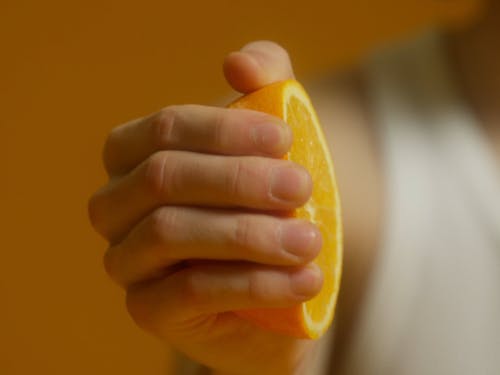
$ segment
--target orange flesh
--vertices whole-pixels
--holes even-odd
[[[342,230],[340,216],[340,204],[330,156],[322,131],[309,99],[297,81],[290,80],[271,85],[244,97],[234,103],[229,107],[259,110],[284,119],[290,126],[294,135],[294,142],[286,158],[304,166],[312,176],[313,188],[311,199],[302,207],[294,211],[292,216],[306,219],[316,224],[322,233],[323,247],[315,262],[322,269],[324,280],[323,288],[317,296],[306,302],[291,308],[237,311],[237,314],[250,320],[262,327],[296,337],[316,338],[322,335],[330,325],[333,318],[340,280],[342,256]]]

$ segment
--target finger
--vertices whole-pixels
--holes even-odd
[[[312,187],[311,177],[304,168],[290,161],[257,157],[231,157],[201,154],[178,151],[163,151],[155,154],[129,174],[113,181],[94,195],[91,199],[89,206],[91,220],[98,231],[115,244],[142,218],[159,206],[168,205],[188,205],[218,207],[240,207],[265,210],[292,210],[302,205],[310,198]]]
[[[280,308],[292,306],[314,297],[320,290],[323,282],[321,272],[318,266],[311,264],[301,268],[268,267],[248,264],[229,263],[225,264],[192,266],[179,271],[161,280],[145,284],[139,284],[127,290],[127,306],[132,317],[142,328],[156,333],[160,330],[164,330],[202,315],[247,309],[262,308]]]
[[[211,210],[182,207],[163,207],[158,209],[136,226],[121,243],[110,247],[105,256],[105,267],[109,275],[120,284],[125,286],[160,275],[165,268],[181,260],[194,259],[229,260],[240,260],[272,265],[296,266],[310,262],[317,256],[321,248],[321,234],[314,225],[306,221],[288,218],[282,219],[260,214],[252,214],[218,210]]]
[[[293,71],[289,56],[286,50],[276,43],[269,41],[257,41],[245,45],[240,51],[231,53],[224,59],[223,69],[227,82],[236,90],[242,93],[249,93],[274,82],[289,79],[294,77]]]
[[[103,153],[104,164],[109,175],[117,175],[126,173],[155,152],[161,150],[181,150],[230,155],[261,155],[275,157],[281,157],[286,153],[292,143],[292,135],[289,127],[279,118],[255,111],[217,108],[197,105],[182,105],[167,107],[154,115],[141,119],[135,120],[114,129],[107,138]]]

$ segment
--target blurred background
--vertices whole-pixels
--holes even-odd
[[[102,269],[101,258],[107,244],[93,232],[87,219],[86,202],[91,193],[107,180],[100,162],[101,145],[110,128],[173,103],[213,103],[230,94],[221,74],[221,63],[225,54],[254,39],[273,39],[290,50],[299,79],[303,80],[354,63],[379,45],[432,26],[461,27],[475,18],[481,8],[481,2],[470,0],[369,1],[223,0],[190,2],[156,1],[48,0],[44,1],[2,0],[0,4],[0,156],[2,161],[0,179],[1,231],[0,252],[0,374],[168,374],[169,357],[165,347],[136,328],[125,312],[122,291],[110,282]]]

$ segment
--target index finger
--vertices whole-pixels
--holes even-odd
[[[153,153],[163,150],[178,150],[237,156],[257,156],[280,157],[286,153],[292,142],[292,135],[288,125],[278,118],[260,112],[240,109],[229,109],[197,105],[179,105],[165,108],[156,114],[145,118],[132,121],[113,130],[106,141],[103,153],[104,164],[107,171],[111,176],[124,174],[133,169]]]

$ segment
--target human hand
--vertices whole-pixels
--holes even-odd
[[[279,119],[260,112],[193,105],[170,106],[155,114],[117,127],[110,134],[104,147],[104,162],[110,181],[92,196],[89,203],[89,215],[94,226],[111,244],[104,258],[105,267],[110,276],[126,290],[128,311],[137,324],[201,363],[228,374],[295,374],[304,371],[313,342],[286,337],[263,330],[236,316],[232,311],[242,309],[286,307],[308,300],[320,291],[322,280],[320,270],[311,262],[321,249],[321,235],[313,224],[279,214],[303,205],[311,195],[311,179],[305,169],[289,161],[279,159],[288,151],[292,141],[291,129]],[[224,71],[229,84],[242,93],[250,92],[275,81],[291,78],[293,74],[287,52],[272,42],[254,42],[226,57]]]

